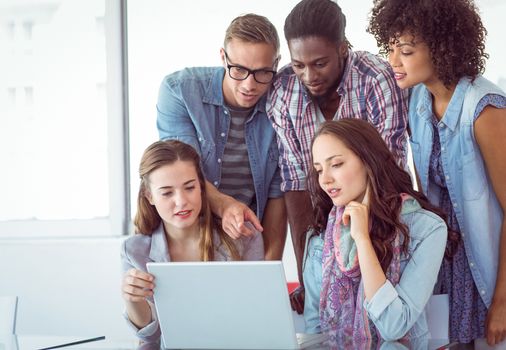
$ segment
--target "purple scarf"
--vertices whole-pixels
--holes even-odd
[[[367,313],[363,306],[365,297],[357,253],[356,246],[350,232],[350,227],[342,225],[342,215],[345,207],[334,207],[330,212],[325,233],[322,257],[322,287],[320,297],[320,320],[322,331],[328,333],[331,343],[335,341],[347,348],[359,344],[369,347],[374,343],[379,345],[381,338],[373,323],[369,321]],[[395,286],[400,281],[400,251],[399,234],[397,234],[394,243],[393,257],[386,274],[387,279]],[[403,202],[410,196],[402,195]]]

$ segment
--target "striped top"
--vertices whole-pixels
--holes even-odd
[[[349,50],[341,81],[337,88],[341,101],[333,120],[344,118],[359,118],[369,121],[379,132],[401,166],[406,167],[407,145],[407,130],[408,90],[402,90],[397,86],[391,68],[387,62],[368,52]],[[267,113],[277,133],[282,181],[281,187],[282,191],[295,191],[306,190],[306,178],[311,162],[311,141],[320,124],[324,121],[323,115],[318,106],[311,98],[309,93],[293,71],[289,64],[281,69],[274,81],[267,100]]]
[[[254,202],[255,194],[254,187],[247,147],[245,140],[245,125],[247,120],[251,115],[253,109],[240,109],[227,106],[230,113],[230,126],[222,160],[220,191],[242,202],[251,207],[254,207]]]

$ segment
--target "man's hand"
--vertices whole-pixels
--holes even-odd
[[[256,230],[262,232],[263,228],[259,220],[253,211],[243,203],[230,197],[222,202],[222,228],[228,235],[235,239],[239,238],[241,236],[250,236],[254,234],[254,232],[245,222],[249,220]]]
[[[299,285],[299,287],[298,287],[290,293],[290,300],[292,309],[298,313],[298,314],[302,314],[304,310],[305,289],[303,285]]]
[[[263,228],[259,220],[253,211],[243,203],[237,200],[232,197],[218,191],[218,189],[208,181],[206,181],[206,189],[211,209],[213,213],[222,219],[222,228],[228,235],[234,239],[236,239],[242,236],[251,236],[255,232],[244,222],[249,221],[257,231],[263,232]]]

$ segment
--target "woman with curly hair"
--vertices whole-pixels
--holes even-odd
[[[137,233],[124,241],[121,250],[121,257],[124,274],[122,289],[122,295],[126,305],[125,318],[140,340],[150,343],[157,343],[160,339],[160,330],[154,305],[153,289],[156,282],[153,275],[149,274],[146,267],[146,262],[194,261],[262,260],[265,256],[262,235],[250,225],[250,229],[254,230],[254,235],[234,240],[225,233],[213,216],[208,202],[204,176],[200,164],[200,157],[192,146],[176,140],[156,141],[146,149],[140,162],[139,173],[141,181],[137,200],[138,206],[134,222]]]
[[[312,333],[323,332],[328,334],[331,344],[341,348],[365,348],[382,340],[394,340],[427,336],[428,332],[424,309],[435,285],[445,250],[447,235],[447,225],[424,195],[414,190],[410,175],[399,166],[380,135],[369,122],[358,119],[344,119],[325,122],[316,133],[311,146],[313,166],[310,171],[308,185],[315,211],[314,232],[324,232],[323,237],[316,235],[310,238],[303,276],[306,288],[305,310],[306,332]]]
[[[506,206],[506,93],[482,76],[488,56],[484,51],[486,33],[473,0],[376,0],[370,16],[368,31],[374,35],[382,52],[388,55],[398,85],[403,88],[412,88],[409,106],[410,143],[421,188],[434,205],[441,207],[448,216],[451,231],[458,232],[460,240],[452,259],[444,260],[440,275],[440,287],[435,293],[448,293],[450,298],[450,339],[466,343],[485,336],[489,345],[497,344],[506,338],[506,225],[504,213]]]

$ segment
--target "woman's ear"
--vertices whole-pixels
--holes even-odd
[[[153,198],[152,200],[152,195],[150,191],[144,188],[143,190],[143,194],[144,196],[148,201],[151,205],[154,205]]]

